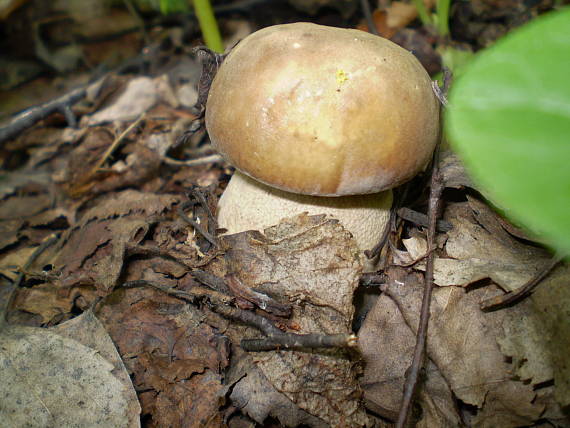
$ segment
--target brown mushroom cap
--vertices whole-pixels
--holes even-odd
[[[430,78],[418,60],[410,52],[387,40],[361,31],[335,28],[306,23],[297,23],[269,27],[256,32],[241,41],[225,60],[213,81],[206,106],[206,123],[212,143],[239,170],[264,183],[291,192],[314,195],[332,196],[374,193],[397,186],[415,176],[428,162],[436,142],[439,130],[439,105],[432,91]]]

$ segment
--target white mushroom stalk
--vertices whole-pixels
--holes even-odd
[[[414,177],[429,161],[439,134],[439,104],[433,93],[429,76],[412,54],[388,40],[360,31],[297,23],[265,28],[247,37],[228,55],[213,81],[206,106],[206,124],[212,143],[228,161],[238,169],[221,199],[219,209],[219,224],[231,233],[254,229],[259,230],[277,223],[280,219],[304,212],[328,214],[338,219],[355,237],[362,250],[370,249],[376,244],[388,220],[391,203],[390,189]]]

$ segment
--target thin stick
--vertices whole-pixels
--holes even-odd
[[[5,141],[16,137],[22,132],[32,126],[39,121],[49,116],[57,111],[62,111],[67,107],[73,105],[85,97],[87,90],[85,87],[81,87],[53,100],[39,106],[29,108],[12,119],[10,123],[4,127],[0,128],[0,148]],[[75,119],[73,119],[72,124],[75,123]]]
[[[96,174],[100,169],[106,161],[112,154],[127,135],[137,126],[138,126],[145,116],[145,113],[143,113],[128,127],[115,139],[103,155],[92,169],[88,176],[90,177]]]
[[[379,36],[379,33],[373,18],[373,14],[372,14],[368,0],[360,0],[362,11],[364,15],[367,25],[369,32],[375,35]]]
[[[485,300],[481,302],[480,307],[482,311],[493,311],[513,304],[523,299],[532,293],[532,292],[541,281],[552,272],[553,269],[562,261],[563,257],[559,255],[554,256],[546,267],[522,286],[515,290],[509,292],[503,295],[496,296]]]
[[[435,254],[434,255],[436,228],[439,208],[439,204],[443,190],[443,181],[439,172],[438,163],[438,150],[436,149],[434,156],[429,202],[428,215],[429,224],[427,236],[428,246],[428,254],[426,264],[426,269],[424,283],[424,292],[418,329],[416,337],[416,345],[414,351],[412,362],[404,387],[404,393],[396,425],[396,428],[403,428],[407,421],[413,399],[417,386],[420,371],[423,366],[427,336],[427,331],[430,312],[430,306],[433,287],[433,278]]]
[[[0,307],[0,315],[3,311],[3,316],[0,316],[0,329],[6,321],[6,319],[8,310],[13,302],[16,292],[30,267],[45,250],[59,239],[59,235],[54,233],[44,239],[29,257],[25,263],[20,269],[20,271],[14,282],[3,307]]]
[[[217,154],[212,154],[212,155],[201,157],[196,159],[184,160],[179,160],[168,157],[164,157],[164,162],[169,165],[178,166],[190,167],[223,162],[224,160],[221,155]]]
[[[217,241],[215,237],[206,230],[199,224],[194,220],[188,216],[183,212],[184,206],[180,206],[177,211],[179,216],[187,223],[189,224],[209,242],[213,247],[217,247]]]
[[[243,339],[240,346],[246,351],[251,352],[257,352],[281,349],[315,348],[348,347],[353,347],[357,345],[357,337],[353,334],[334,334],[330,335],[322,334],[304,334],[286,333],[275,327],[270,320],[253,312],[243,310],[225,305],[212,305],[211,309],[215,312],[227,318],[239,321],[256,328],[268,336],[267,338],[251,339]]]

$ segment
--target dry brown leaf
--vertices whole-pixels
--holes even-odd
[[[25,247],[20,249],[9,252],[7,254],[0,258],[0,274],[5,276],[13,282],[17,277],[21,271],[21,269],[25,264],[33,253],[36,247]]]
[[[359,342],[366,364],[364,375],[361,383],[365,391],[366,400],[374,402],[376,411],[391,419],[396,419],[403,393],[406,372],[409,368],[416,339],[415,334],[406,323],[397,305],[384,293],[378,299],[373,309],[369,312],[359,333]],[[455,427],[461,423],[457,414],[450,388],[437,367],[428,359],[425,381],[418,392],[418,403],[423,407],[422,418],[415,426],[422,427]],[[420,286],[423,282],[422,276],[416,273],[408,273],[402,269],[393,268],[387,272],[391,286],[397,286],[403,284]]]
[[[84,225],[91,221],[97,219],[102,220],[119,216],[134,215],[138,215],[147,218],[165,213],[175,204],[180,200],[180,196],[176,195],[147,193],[131,189],[107,195],[97,202],[99,203],[81,215],[81,221],[79,226]]]
[[[542,332],[552,359],[556,400],[562,407],[568,409],[570,405],[570,366],[569,362],[570,348],[570,286],[570,268],[566,265],[556,270],[543,280],[534,292],[531,298],[543,324],[543,328],[536,333]],[[516,353],[519,359],[529,357]]]
[[[362,268],[361,256],[354,240],[337,221],[321,216],[309,216],[302,214],[265,230],[263,234],[253,231],[223,237],[230,272],[237,276],[243,283],[284,303],[295,302],[290,322],[298,327],[297,333],[312,333],[333,334],[350,332],[353,313],[352,299]],[[273,387],[309,414],[316,416],[333,426],[363,426],[369,422],[360,404],[360,390],[356,381],[358,370],[345,352],[334,350],[316,352],[280,351],[253,354],[256,363]]]
[[[62,270],[62,284],[67,287],[76,284],[93,284],[103,291],[111,289],[115,284],[122,269],[125,250],[128,245],[134,245],[144,238],[149,228],[148,217],[165,212],[170,209],[173,204],[178,201],[178,197],[171,195],[158,195],[129,190],[110,195],[104,198],[94,207],[84,213],[80,221],[76,227],[68,231],[61,241],[63,245],[54,263],[57,268]],[[43,264],[47,263],[42,256]]]
[[[24,221],[20,219],[14,219],[16,220],[0,221],[0,251],[9,246],[15,243],[19,240],[18,232],[24,223]]]
[[[13,220],[31,217],[42,212],[43,211],[48,209],[52,203],[52,198],[47,192],[35,195],[13,196],[3,200],[0,206],[0,219],[5,220]]]
[[[482,313],[479,308],[481,300],[496,292],[492,287],[481,288],[467,292],[459,287],[446,287],[434,289],[428,339],[428,354],[450,386],[456,397],[468,404],[475,406],[479,409],[472,422],[474,426],[497,427],[508,427],[532,424],[540,417],[545,409],[544,405],[535,401],[536,395],[533,385],[522,381],[514,373],[516,368],[505,359],[497,342],[498,336],[503,334],[502,330],[505,323],[515,322],[524,314],[518,306],[501,311],[490,313]],[[390,285],[386,291],[395,302],[408,325],[415,329],[419,320],[419,311],[423,288],[421,284],[407,283]],[[528,358],[543,358],[544,354],[527,355]]]
[[[520,243],[506,233],[496,219],[495,215],[486,211],[475,214],[469,203],[450,204],[446,212],[445,218],[453,224],[453,229],[447,233],[448,237],[445,247],[447,258],[438,257],[435,261],[434,281],[437,285],[444,286],[453,285],[466,286],[482,279],[489,278],[506,290],[511,291],[521,286],[536,275],[548,262],[550,258],[546,251]],[[412,259],[418,259],[425,254],[427,248],[426,239],[417,236],[403,241]]]
[[[27,312],[31,314],[36,314],[40,316],[44,325],[55,319],[59,319],[69,313],[73,307],[73,299],[66,295],[60,295],[56,293],[54,285],[50,283],[43,283],[30,288],[22,288],[17,291],[14,305],[18,310]]]
[[[269,417],[274,417],[281,421],[284,426],[289,427],[296,427],[300,425],[305,425],[315,428],[325,428],[330,426],[320,419],[302,410],[284,395],[278,392],[252,361],[247,368],[247,374],[234,384],[230,398],[234,406],[238,408],[258,423],[261,424]]]
[[[159,99],[157,84],[155,80],[148,77],[137,77],[128,82],[124,90],[111,105],[101,110],[90,116],[84,116],[81,122],[81,126],[92,126],[108,122],[120,121],[123,122],[135,120],[142,114],[149,110]]]
[[[182,303],[178,300],[147,288],[137,288],[117,291],[101,309],[100,318],[105,325],[131,373],[137,390],[148,392],[141,400],[144,414],[150,414],[157,425],[187,426],[200,427],[218,419],[227,387],[222,384],[222,372],[228,364],[229,352],[228,341],[204,322],[205,314],[191,306]]]

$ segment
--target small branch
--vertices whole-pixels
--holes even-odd
[[[69,106],[73,105],[83,98],[84,98],[87,92],[86,88],[82,87],[74,90],[56,99],[36,107],[29,108],[12,119],[9,124],[4,127],[0,128],[0,146],[6,141],[16,137],[22,132],[41,120],[58,111],[62,112],[67,119],[70,126],[77,124],[75,118],[70,112]]]
[[[237,308],[226,306],[212,306],[212,310],[227,318],[238,321],[256,328],[268,336],[267,338],[255,339],[245,339],[241,341],[241,346],[245,351],[252,352],[268,351],[272,350],[283,349],[314,348],[349,347],[353,347],[357,345],[357,337],[353,334],[335,334],[331,335],[311,334],[303,335],[283,332],[276,327],[266,318],[254,313],[254,312],[241,310]]]
[[[86,181],[93,176],[100,170],[103,165],[116,149],[118,146],[124,139],[134,128],[138,126],[145,117],[145,113],[143,113],[116,138],[95,165],[90,172],[85,180]]]
[[[280,303],[267,295],[256,291],[245,285],[234,275],[226,275],[226,283],[231,292],[234,296],[245,300],[253,304],[266,312],[274,314],[278,316],[289,317],[292,311],[291,306]]]
[[[421,309],[419,324],[416,337],[416,344],[411,365],[409,370],[409,374],[404,385],[404,393],[396,425],[396,428],[403,428],[407,421],[413,399],[417,386],[419,375],[424,361],[425,349],[430,311],[431,296],[433,289],[433,278],[435,255],[433,250],[435,246],[436,227],[441,196],[444,186],[442,178],[439,172],[438,161],[438,155],[439,151],[437,147],[434,156],[429,202],[428,215],[429,222],[427,235],[428,247],[428,252],[424,284],[424,292]]]
[[[21,268],[19,273],[12,285],[12,288],[8,296],[5,300],[4,313],[2,317],[0,317],[0,329],[6,321],[7,312],[13,301],[17,290],[20,286],[27,272],[40,255],[50,246],[56,242],[59,238],[59,234],[51,234],[45,238],[29,257]]]
[[[424,214],[408,208],[404,207],[397,210],[398,216],[403,219],[422,227],[427,227],[429,223],[428,216]],[[436,224],[438,232],[443,232],[441,233],[449,232],[453,227],[451,223],[444,220],[438,220]]]
[[[181,299],[191,303],[195,303],[197,298],[207,298],[211,303],[216,304],[226,305],[230,304],[234,301],[233,297],[224,294],[204,287],[196,286],[187,291],[183,290],[179,290],[172,287],[160,284],[156,282],[142,279],[136,280],[126,282],[120,285],[126,288],[130,288],[147,286],[158,290],[167,294]]]
[[[218,154],[211,154],[213,155],[205,156],[200,158],[187,160],[181,160],[175,159],[165,156],[163,160],[167,164],[177,166],[191,167],[209,164],[223,162],[224,160],[222,156]]]
[[[369,32],[379,37],[379,33],[375,23],[374,20],[373,16],[368,0],[360,0],[361,7],[366,21]]]
[[[529,296],[540,282],[550,274],[557,265],[562,261],[563,257],[558,255],[551,259],[548,265],[534,277],[522,286],[517,289],[502,295],[497,296],[484,300],[480,305],[481,310],[487,312],[497,310],[518,302]]]
[[[185,204],[180,206],[177,211],[179,216],[187,223],[189,224],[207,240],[213,247],[217,247],[217,241],[215,237],[206,230],[199,224],[194,220],[185,214],[183,210],[187,208]]]
[[[352,334],[338,334],[328,335],[312,334],[300,335],[289,333],[285,333],[271,338],[251,339],[243,339],[240,345],[243,350],[250,352],[259,352],[283,349],[320,348],[345,348],[357,346],[358,340],[356,335]]]

